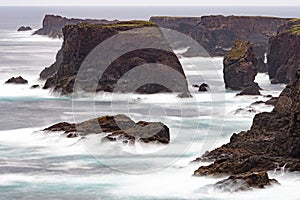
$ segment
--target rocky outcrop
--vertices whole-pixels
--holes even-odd
[[[20,76],[17,77],[13,77],[6,81],[5,84],[26,84],[29,82],[22,77]]]
[[[238,134],[233,134],[230,139],[230,142],[210,152],[205,153],[199,160],[209,160],[214,162],[211,165],[207,166],[202,166],[193,173],[197,176],[208,175],[233,175],[251,172],[261,172],[271,170],[279,169],[283,167],[287,170],[294,171],[300,171],[300,101],[300,75],[293,84],[287,86],[280,95],[272,112],[265,112],[257,114],[254,118],[251,128],[247,131],[243,131]]]
[[[81,23],[83,22],[95,24],[105,24],[116,23],[117,21],[118,20],[110,21],[106,20],[102,19],[103,20],[91,19],[78,19],[74,18],[68,19],[68,18],[57,15],[46,15],[43,20],[42,26],[43,27],[34,32],[34,34],[41,35],[43,35],[51,37],[62,37],[63,35],[62,28],[67,25],[69,25]]]
[[[268,41],[270,37],[276,35],[278,26],[283,24],[290,19],[270,17],[244,16],[233,16],[211,15],[212,16],[192,17],[151,17],[150,21],[157,23],[160,27],[172,29],[188,35],[196,41],[205,49],[206,49],[211,56],[224,56],[234,44],[236,40],[241,40],[248,41],[255,46],[254,49],[256,55],[260,58],[264,59],[264,55],[267,51],[269,47]],[[196,56],[195,52],[191,51],[191,56]],[[188,57],[188,54],[184,55]]]
[[[134,92],[148,94],[163,92],[172,92],[184,94],[189,94],[183,69],[178,59],[168,45],[162,33],[155,23],[140,21],[129,21],[106,25],[85,24],[69,25],[65,26],[63,30],[64,36],[64,41],[61,49],[58,53],[56,62],[51,66],[42,71],[40,75],[41,78],[48,78],[43,88],[52,88],[57,92],[64,94],[70,94],[74,92],[74,85],[77,74],[83,62],[93,49],[112,36],[118,35],[120,37],[114,37],[115,41],[106,46],[107,50],[101,54],[106,53],[108,56],[102,59],[96,58],[86,71],[82,72],[88,80],[94,80],[96,74],[100,71],[99,67],[105,66],[105,71],[101,77],[97,80],[83,83],[82,91],[91,92],[100,91],[113,92],[118,81],[120,85],[132,88],[148,80],[148,82],[131,91],[120,88],[118,92]],[[123,76],[137,66],[144,66],[144,70],[133,78],[126,78]],[[122,54],[111,63],[106,65],[106,58],[119,52]],[[128,47],[135,49],[124,54],[122,50]],[[151,46],[156,48],[144,48],[138,45]],[[96,86],[90,85],[96,82]]]
[[[227,88],[235,90],[241,90],[253,85],[254,84],[255,77],[257,73],[257,67],[256,69],[257,61],[256,56],[254,55],[252,47],[249,42],[245,42],[243,41],[237,40],[234,46],[225,56],[223,62],[223,70],[225,86]]]
[[[136,123],[128,117],[124,115],[120,114],[113,116],[105,116],[93,119],[79,123],[73,124],[65,122],[59,123],[44,129],[44,131],[62,131],[69,139],[70,137],[85,136],[91,134],[106,134],[104,138],[105,141],[112,141],[121,140],[124,142],[132,144],[136,141],[140,141],[146,143],[152,142],[156,142],[164,144],[168,144],[170,140],[169,128],[165,125],[159,122],[150,122],[140,121]]]
[[[300,44],[300,19],[294,19],[289,21],[280,27],[276,36],[272,37],[270,40],[270,51],[268,55],[269,75],[273,83],[292,83],[296,79],[295,76],[297,69],[300,69],[300,54],[299,50]]]
[[[260,172],[256,173],[247,173],[239,175],[233,175],[228,178],[224,180],[220,181],[213,185],[214,188],[220,191],[227,192],[235,192],[246,191],[254,189],[262,189],[268,186],[275,185],[273,184],[278,184],[278,181],[274,179],[270,179],[267,173],[265,172]]]
[[[257,85],[259,84],[255,83],[250,86],[245,88],[241,91],[241,92],[237,94],[238,96],[245,95],[261,95],[260,90],[261,88]]]
[[[19,27],[17,31],[19,32],[22,31],[29,31],[33,29],[29,26],[22,26],[20,27]]]

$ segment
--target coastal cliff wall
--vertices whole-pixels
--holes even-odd
[[[270,51],[268,55],[269,75],[272,80],[272,83],[292,83],[296,79],[295,75],[296,71],[300,68],[300,53],[299,49],[300,45],[300,19],[294,19],[287,22],[283,25],[279,27],[277,35],[270,39]]]
[[[39,35],[45,35],[51,37],[61,37],[64,35],[63,34],[62,30],[64,26],[69,25],[81,23],[86,22],[86,23],[99,24],[105,24],[116,23],[117,21],[118,20],[110,21],[104,19],[100,20],[94,19],[84,19],[68,18],[57,15],[46,15],[43,20],[42,26],[43,27],[34,32],[34,34]]]
[[[172,29],[188,35],[195,40],[206,49],[211,56],[224,56],[225,53],[229,51],[234,44],[236,40],[248,41],[252,44],[258,58],[263,58],[269,47],[268,41],[270,37],[276,35],[278,26],[279,26],[290,20],[285,18],[267,17],[245,16],[233,16],[211,15],[212,16],[192,17],[151,17],[150,21],[159,25],[160,27]]]
[[[114,41],[107,47],[107,51],[101,53],[114,54],[126,47],[134,45],[135,50],[126,53],[115,60],[109,65],[100,79],[96,88],[94,88],[90,85],[86,85],[83,90],[89,92],[102,91],[113,92],[116,84],[122,76],[137,66],[154,63],[164,65],[174,70],[184,78],[184,81],[180,81],[176,76],[165,68],[158,66],[153,67],[149,66],[150,72],[146,70],[129,80],[122,80],[124,85],[130,83],[136,86],[145,79],[157,80],[167,84],[169,86],[172,81],[175,91],[160,84],[152,83],[141,86],[134,92],[150,94],[148,93],[169,92],[188,93],[187,84],[183,69],[178,59],[169,46],[159,28],[154,23],[142,21],[129,21],[106,25],[81,23],[76,25],[68,25],[63,28],[64,41],[61,49],[58,53],[56,62],[51,66],[42,71],[40,76],[47,79],[44,88],[52,88],[56,91],[62,94],[69,94],[73,92],[73,88],[76,77],[81,65],[91,51],[101,43],[107,39],[118,34],[125,35]],[[87,74],[90,73],[92,78],[98,71],[97,67],[104,64],[102,63],[106,60],[96,59],[92,66],[88,70]],[[157,49],[151,48],[144,49],[140,49],[139,44],[146,44],[148,46],[157,46],[161,48]],[[145,77],[142,76],[144,73]]]

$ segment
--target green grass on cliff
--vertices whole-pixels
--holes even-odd
[[[245,42],[243,41],[237,40],[234,46],[226,55],[226,56],[231,58],[232,59],[238,59],[247,53],[247,52],[250,47],[250,46],[249,42]]]
[[[124,21],[118,22],[111,24],[96,24],[84,23],[80,23],[76,25],[69,25],[72,26],[78,26],[80,28],[110,28],[127,27],[157,27],[157,24],[156,24],[152,22],[146,21],[141,21],[136,20],[132,21]]]

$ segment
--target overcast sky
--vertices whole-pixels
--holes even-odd
[[[125,6],[123,5],[132,6],[147,6],[151,5],[152,6],[191,6],[195,5],[200,6],[300,6],[300,1],[298,0],[238,0],[204,0],[206,1],[198,0],[0,0],[0,6],[95,6],[93,5],[102,6]]]

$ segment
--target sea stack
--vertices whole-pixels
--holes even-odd
[[[100,91],[115,92],[117,83],[123,86],[132,86],[132,88],[140,84],[140,88],[136,88],[132,91],[122,88],[118,88],[118,92],[128,93],[133,92],[148,94],[164,92],[173,92],[183,94],[189,94],[187,83],[183,69],[178,59],[169,46],[160,29],[153,22],[139,21],[129,21],[125,22],[120,22],[113,24],[98,24],[80,23],[76,25],[68,25],[63,28],[64,41],[61,49],[58,53],[56,62],[51,66],[41,72],[40,77],[48,79],[43,88],[52,88],[57,92],[64,94],[70,94],[74,92],[74,85],[80,69],[85,78],[89,81],[93,78],[96,79],[95,74],[99,73],[99,67],[104,66],[106,70],[97,81],[96,86],[84,82],[85,85],[81,87],[82,91],[87,92],[95,92]],[[103,46],[106,50],[95,56],[88,69],[82,72],[82,66],[88,62],[85,60],[90,53],[97,51],[93,49],[106,42],[113,36],[113,41]],[[143,66],[144,70],[133,77],[126,78],[126,74],[133,72],[138,69],[137,66]],[[117,57],[108,64],[108,57],[120,53]],[[132,49],[127,52],[121,52],[127,48]],[[100,59],[104,54],[108,55]]]
[[[257,60],[252,48],[251,43],[237,40],[234,46],[225,56],[223,62],[223,70],[225,86],[226,88],[234,90],[242,90],[255,84],[254,81],[257,74]]]

